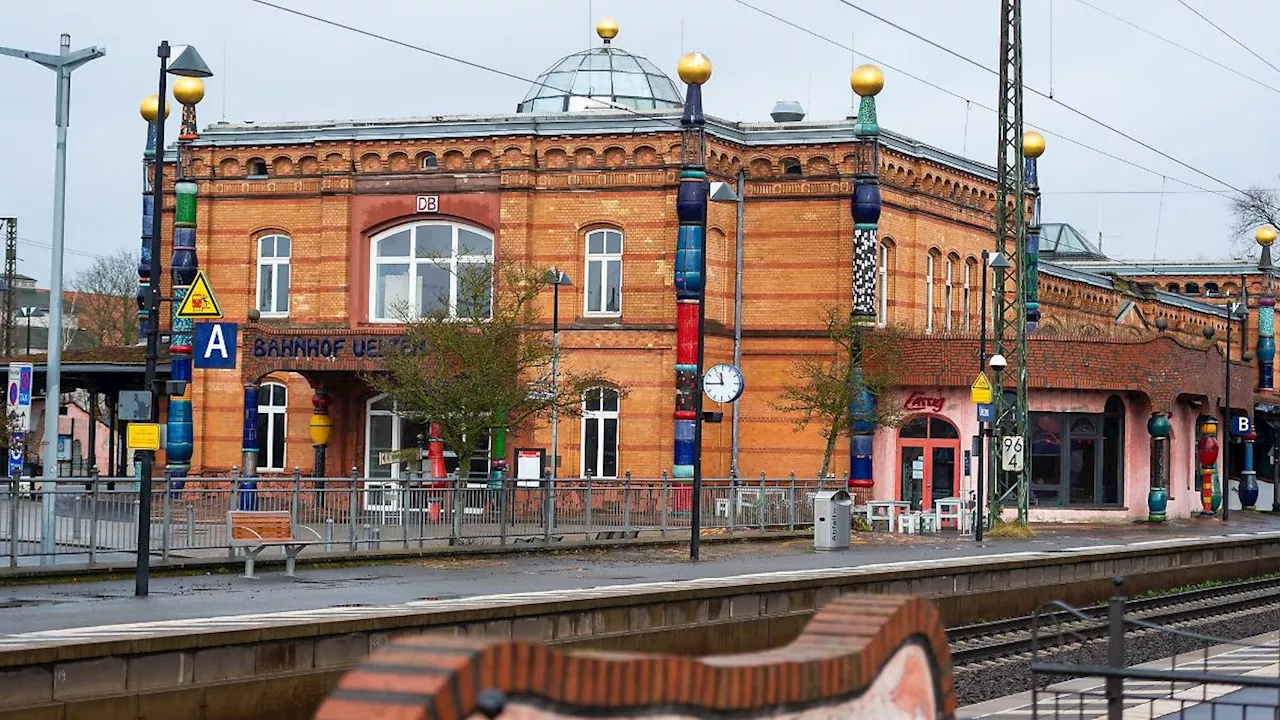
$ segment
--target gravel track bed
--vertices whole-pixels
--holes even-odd
[[[1030,657],[1019,657],[1006,661],[989,661],[955,668],[955,684],[958,708],[964,706],[1030,690]],[[1280,629],[1280,603],[1273,603],[1259,609],[1239,612],[1202,621],[1179,624],[1177,628],[1228,640],[1238,640]],[[1126,641],[1126,665],[1134,665],[1172,656],[1175,650],[1174,639],[1170,634],[1147,631],[1140,635],[1130,634]],[[1040,660],[1072,664],[1106,664],[1107,639],[1101,639],[1055,652],[1041,653]],[[1192,641],[1188,638],[1178,638],[1177,649],[1178,655],[1218,643]],[[1059,682],[1068,678],[1054,677],[1051,682]]]

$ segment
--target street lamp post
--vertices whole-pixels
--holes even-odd
[[[986,450],[985,443],[990,428],[986,422],[979,422],[976,484],[975,489],[975,508],[976,514],[974,530],[975,534],[975,542],[981,542],[983,537],[984,471]],[[984,249],[981,254],[982,265],[981,282],[979,335],[979,373],[985,372],[987,361],[986,343],[987,333],[987,301],[988,287],[987,278],[989,271],[989,252]]]
[[[561,286],[573,286],[570,278],[562,271],[553,268],[545,273],[544,280],[553,285],[553,317],[552,326],[553,336],[552,377],[551,458],[550,462],[551,468],[547,491],[545,531],[545,540],[549,543],[553,534],[555,515],[555,482],[558,476],[557,458],[558,454],[558,374],[560,349],[559,326],[559,294]]]
[[[1004,409],[1006,412],[992,418],[989,429],[988,452],[990,467],[988,489],[988,511],[991,522],[995,522],[1000,516],[1001,489],[997,481],[998,475],[1000,440],[1004,434],[1005,413],[1010,411],[1019,412],[1017,408],[1009,409],[1004,402],[995,403],[996,408]],[[1001,303],[995,303],[996,308],[1003,307],[1005,293],[1007,286],[1007,273],[1012,265],[1003,252],[998,251],[990,257],[989,268],[996,273],[993,283],[993,293],[999,293]],[[1002,354],[997,353],[989,361],[994,374],[993,393],[1004,394],[1003,373],[1008,361]]]
[[[144,378],[145,389],[155,397],[159,339],[159,309],[161,297],[160,260],[163,211],[164,125],[167,114],[161,106],[154,118],[156,156],[153,173],[153,208],[149,260],[149,283],[146,300],[149,320],[146,335],[146,360]],[[155,451],[142,451],[139,491],[139,516],[137,535],[137,564],[135,580],[135,595],[141,597],[149,593],[149,567],[151,487],[155,458]],[[162,107],[166,103],[167,75],[200,78],[210,77],[212,73],[193,46],[189,46],[170,63],[170,46],[167,40],[161,42],[157,49],[157,56],[160,60],[157,101]],[[152,400],[150,422],[158,423],[158,403]]]
[[[56,73],[56,151],[52,247],[51,251],[49,337],[47,344],[45,412],[43,452],[43,484],[51,489],[57,477],[58,408],[60,392],[63,261],[64,254],[67,129],[69,125],[71,73],[79,67],[106,54],[105,48],[95,46],[71,52],[70,47],[71,35],[63,33],[60,38],[59,54],[54,55],[0,46],[0,54],[30,60]],[[55,492],[44,492],[42,501],[41,548],[41,564],[52,564],[55,550]]]
[[[1226,523],[1229,519],[1230,483],[1229,471],[1229,454],[1226,450],[1227,439],[1232,433],[1232,421],[1230,404],[1231,400],[1231,348],[1232,326],[1240,303],[1232,300],[1227,307],[1227,317],[1226,342],[1224,356],[1225,365],[1224,394],[1224,426],[1226,430],[1224,434],[1224,451],[1222,455],[1222,506],[1223,510],[1222,519]]]

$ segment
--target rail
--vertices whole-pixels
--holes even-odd
[[[544,481],[484,480],[394,480],[360,477],[306,478],[295,475],[260,477],[197,477],[155,480],[152,489],[150,552],[162,559],[235,557],[225,523],[228,510],[288,510],[299,534],[309,530],[318,538],[310,551],[338,554],[364,550],[490,543],[512,544],[670,536],[689,532],[693,498],[691,484],[666,478],[558,479],[551,490]],[[7,557],[10,566],[72,562],[126,564],[134,558],[139,517],[139,482],[134,478],[59,478],[49,490],[40,480],[0,481],[0,558]],[[763,477],[705,480],[700,500],[703,531],[727,534],[752,530],[796,529],[813,524],[812,499],[824,481]],[[43,543],[52,534],[52,553]],[[841,481],[826,480],[827,488]]]

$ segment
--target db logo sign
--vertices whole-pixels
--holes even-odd
[[[415,212],[422,213],[436,213],[439,209],[439,200],[438,196],[424,196],[417,196]]]

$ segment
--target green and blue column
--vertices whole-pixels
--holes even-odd
[[[1150,486],[1148,498],[1149,522],[1164,522],[1167,517],[1168,489],[1166,459],[1167,452],[1166,448],[1171,432],[1171,424],[1167,412],[1154,412],[1147,422],[1147,429],[1150,436]]]

